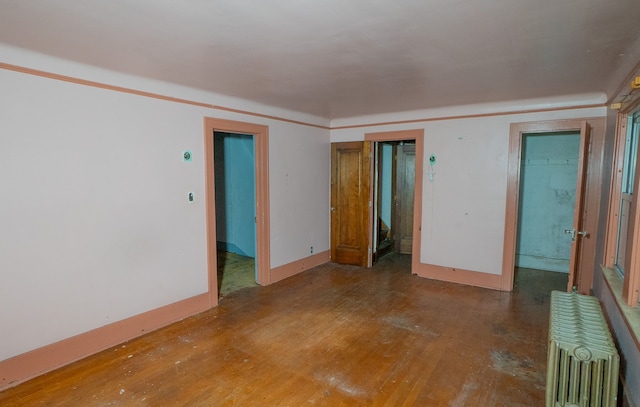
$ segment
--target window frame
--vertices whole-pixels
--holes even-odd
[[[629,120],[640,108],[640,98],[633,103],[620,110],[617,115],[611,185],[605,255],[605,267],[617,270],[616,264],[620,226],[619,219],[622,201],[627,194],[623,193],[625,149]],[[634,193],[631,198],[626,246],[626,253],[624,261],[624,274],[619,274],[622,280],[622,298],[629,307],[638,307],[640,288],[640,204],[639,193]],[[634,171],[633,191],[639,192],[640,167],[637,163],[637,156]]]

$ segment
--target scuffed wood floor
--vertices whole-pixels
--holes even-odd
[[[224,298],[216,308],[100,353],[0,393],[0,406],[384,406],[540,406],[544,403],[549,290],[566,288],[566,277],[557,273],[520,271],[517,288],[512,294],[423,279],[409,274],[410,257],[392,254],[384,257],[372,270],[327,264],[267,287],[243,289]]]

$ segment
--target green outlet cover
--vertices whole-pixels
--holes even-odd
[[[191,162],[192,160],[192,152],[188,150],[187,150],[183,152],[183,161],[186,162]]]
[[[434,165],[436,164],[436,156],[433,154],[431,154],[429,158],[429,164],[433,166]]]

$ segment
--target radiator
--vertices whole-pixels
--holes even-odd
[[[551,296],[551,304],[549,330],[549,341],[546,392],[546,407],[616,407],[619,369],[619,356],[598,301],[595,297],[557,291],[552,291]]]

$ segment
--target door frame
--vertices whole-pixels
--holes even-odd
[[[424,129],[415,129],[413,130],[405,130],[370,133],[365,133],[365,141],[374,142],[396,141],[407,140],[415,140],[416,155],[415,160],[414,199],[413,239],[412,248],[411,274],[418,274],[421,255],[421,235],[423,184],[424,140]],[[369,206],[369,241],[373,241],[372,236],[375,223],[373,217],[373,207]],[[373,188],[371,188],[370,195],[371,202],[373,202]],[[371,173],[373,177],[373,160],[371,160]],[[371,266],[372,254],[369,257],[369,266]]]
[[[595,264],[596,240],[598,233],[598,218],[600,203],[600,194],[602,175],[602,155],[603,149],[605,118],[585,118],[577,119],[516,123],[510,124],[505,221],[505,228],[503,250],[503,263],[500,289],[504,291],[512,291],[514,280],[519,194],[522,139],[524,134],[539,134],[559,132],[581,132],[582,126],[585,122],[591,127],[590,142],[587,152],[585,182],[583,193],[583,221],[584,229],[589,231],[589,238],[583,238],[581,256],[577,259],[580,270],[576,283],[579,292],[586,294],[591,290],[593,281],[593,273]]]
[[[255,160],[256,202],[256,249],[257,283],[261,285],[267,285],[271,283],[270,255],[270,220],[269,197],[269,180],[268,143],[269,131],[268,126],[244,122],[205,117],[204,122],[205,193],[206,219],[206,236],[208,279],[208,283],[211,306],[218,305],[217,258],[215,200],[214,145],[214,132],[221,132],[252,135],[254,139]]]

